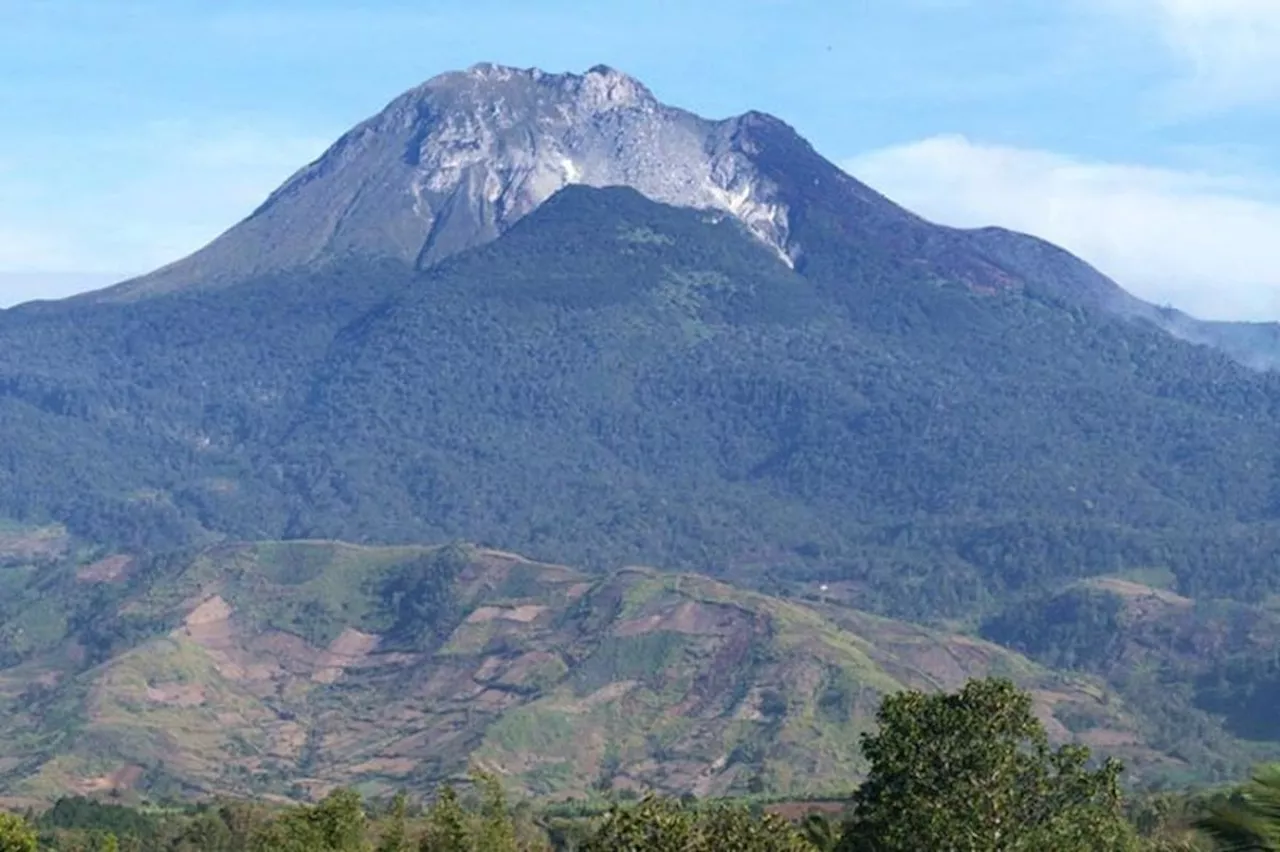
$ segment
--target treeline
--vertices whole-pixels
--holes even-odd
[[[1198,798],[1165,795],[1133,803],[1122,800],[1120,763],[1093,761],[1087,748],[1069,745],[1051,749],[1029,697],[1006,680],[974,680],[956,693],[901,692],[887,697],[880,707],[877,732],[862,737],[870,773],[839,814],[812,813],[792,822],[760,805],[648,796],[595,811],[508,801],[498,776],[477,771],[464,791],[442,785],[424,806],[400,794],[389,802],[369,803],[351,789],[333,789],[318,803],[289,806],[233,801],[174,808],[137,808],[79,798],[64,798],[42,814],[0,815],[0,852],[496,852],[918,852],[925,849],[971,852],[1172,852],[1280,848],[1280,772],[1264,774],[1240,791]]]

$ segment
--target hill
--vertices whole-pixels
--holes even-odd
[[[4,569],[10,593],[0,614],[6,654],[0,664],[0,789],[7,796],[39,797],[133,789],[151,795],[312,795],[342,784],[380,795],[400,785],[419,791],[465,771],[469,761],[498,769],[513,789],[547,798],[638,787],[704,795],[757,792],[808,794],[848,790],[864,770],[856,734],[869,726],[882,695],[903,688],[955,688],[971,676],[1006,675],[1031,691],[1055,739],[1075,737],[1130,759],[1137,774],[1150,778],[1181,764],[1143,742],[1143,720],[1089,677],[1054,673],[996,645],[835,607],[765,596],[700,576],[629,567],[600,575],[465,546],[370,548],[325,541],[227,544],[180,559],[66,558]]]

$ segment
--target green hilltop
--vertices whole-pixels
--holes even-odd
[[[1220,726],[1193,757],[1160,726],[1159,702],[1116,691],[1105,675],[1050,668],[984,639],[876,616],[828,602],[772,596],[704,576],[634,567],[591,573],[472,546],[372,547],[326,541],[225,543],[181,556],[146,558],[88,552],[11,561],[0,571],[9,591],[0,612],[5,654],[0,665],[0,793],[20,797],[135,790],[155,796],[317,796],[342,785],[376,796],[400,788],[424,790],[479,765],[502,773],[512,791],[551,799],[653,789],[673,795],[817,795],[845,789],[866,770],[858,744],[883,696],[905,689],[955,689],[974,677],[1009,677],[1029,692],[1051,737],[1126,758],[1134,783],[1207,772],[1206,747],[1224,773],[1263,753]],[[1209,727],[1213,718],[1187,702],[1180,711]],[[23,541],[56,542],[56,530],[26,533]]]

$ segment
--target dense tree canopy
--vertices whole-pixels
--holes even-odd
[[[869,777],[854,796],[854,810],[840,848],[842,852],[914,852],[925,849],[959,852],[1120,852],[1135,849],[1136,840],[1122,815],[1119,785],[1120,766],[1110,760],[1097,770],[1088,768],[1089,750],[1074,745],[1051,750],[1042,726],[1033,714],[1030,697],[1005,680],[972,681],[956,694],[931,694],[909,691],[886,697],[878,715],[879,731],[865,736],[863,749],[871,765]]]

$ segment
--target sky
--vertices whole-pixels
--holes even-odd
[[[931,220],[957,226],[1000,225],[1036,234],[1072,250],[1143,298],[1213,319],[1280,320],[1280,0],[611,0],[607,3],[560,0],[415,0],[0,0],[0,306],[63,295],[140,274],[193,251],[245,216],[271,191],[352,125],[377,111],[400,92],[439,73],[484,61],[563,72],[605,63],[642,79],[663,101],[714,118],[759,109],[783,118],[850,173]]]

